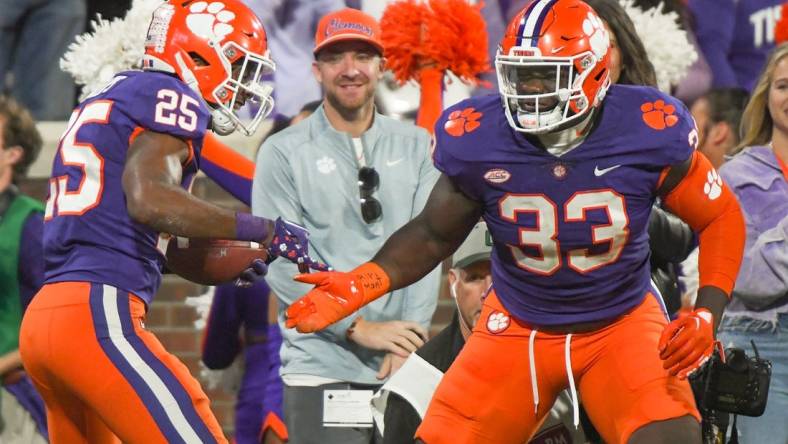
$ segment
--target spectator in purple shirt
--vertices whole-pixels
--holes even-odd
[[[0,375],[2,386],[0,397],[0,416],[5,424],[0,434],[0,442],[20,442],[31,443],[46,442],[46,420],[43,402],[24,372],[18,348],[19,329],[24,309],[43,283],[43,204],[20,193],[15,184],[26,175],[27,169],[36,159],[41,149],[42,139],[29,112],[11,98],[0,97]]]
[[[698,43],[711,69],[713,76],[713,87],[741,87],[751,91],[766,60],[769,51],[774,48],[774,27],[780,17],[783,0],[688,0],[688,6],[693,17]]]
[[[739,146],[744,147],[737,155],[722,166],[719,173],[738,198],[746,223],[746,244],[743,258],[731,301],[719,328],[719,336],[723,344],[750,350],[750,340],[754,341],[761,356],[772,362],[772,375],[766,410],[763,416],[757,418],[739,417],[738,424],[742,443],[788,443],[788,425],[785,414],[788,409],[788,342],[784,339],[788,333],[788,112],[788,44],[783,44],[774,51],[757,83],[742,118],[743,139]]]
[[[217,286],[208,320],[203,346],[203,361],[209,369],[223,369],[229,367],[239,354],[243,353],[243,374],[235,409],[235,443],[240,444],[258,444],[262,442],[282,442],[287,440],[287,432],[282,419],[283,386],[279,373],[279,350],[282,340],[281,333],[275,320],[276,310],[272,312],[274,321],[269,323],[269,311],[270,287],[262,279],[249,288],[236,287],[232,284]]]

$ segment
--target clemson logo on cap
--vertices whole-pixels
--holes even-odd
[[[373,31],[370,27],[365,25],[361,23],[344,21],[338,18],[333,18],[330,22],[326,28],[325,35],[329,36],[341,31],[348,30],[360,32],[372,37]]]

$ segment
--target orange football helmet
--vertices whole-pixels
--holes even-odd
[[[579,0],[534,0],[515,16],[508,26],[497,52],[495,63],[499,87],[508,121],[516,131],[535,134],[564,129],[577,122],[592,109],[600,104],[610,84],[608,67],[610,62],[609,36],[603,23],[590,6]]]
[[[155,10],[148,30],[142,68],[173,73],[201,95],[213,109],[212,117],[213,129],[221,134],[229,134],[238,127],[247,135],[251,135],[273,108],[272,87],[262,84],[262,75],[273,72],[275,63],[270,59],[266,33],[261,22],[252,11],[239,0],[168,0]],[[239,117],[237,111],[249,99],[258,103],[259,107],[249,122],[244,123]]]

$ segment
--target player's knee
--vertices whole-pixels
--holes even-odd
[[[701,432],[700,425],[694,417],[688,415],[677,418],[649,423],[636,430],[628,440],[628,444],[667,444],[684,443],[691,444],[696,443],[701,444]]]

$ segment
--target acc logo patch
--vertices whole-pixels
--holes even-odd
[[[497,311],[493,311],[488,317],[487,322],[487,328],[489,332],[493,334],[497,334],[502,332],[506,330],[510,324],[510,317],[505,314],[505,313]]]
[[[492,169],[487,171],[483,176],[485,180],[489,182],[498,184],[503,183],[507,181],[511,178],[511,173],[504,169],[498,168]]]
[[[476,130],[481,125],[479,121],[483,114],[475,111],[475,108],[471,107],[460,110],[456,110],[451,113],[450,114],[444,126],[445,131],[450,135],[455,137],[459,137],[465,134]]]

